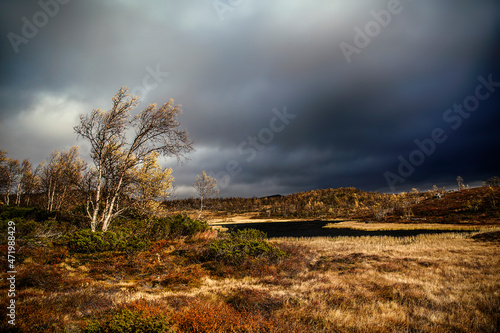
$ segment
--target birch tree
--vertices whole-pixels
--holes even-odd
[[[109,111],[95,109],[89,114],[80,114],[80,124],[74,128],[78,136],[89,141],[90,145],[90,156],[93,162],[92,179],[88,180],[90,197],[86,206],[92,232],[101,227],[103,231],[107,230],[112,220],[121,213],[126,207],[118,208],[118,200],[126,185],[127,180],[135,168],[143,163],[151,153],[156,152],[162,156],[175,156],[179,160],[193,150],[192,143],[189,139],[187,131],[179,129],[180,124],[177,119],[181,112],[180,106],[175,104],[172,99],[158,108],[156,104],[150,104],[138,115],[132,117],[131,112],[137,105],[139,101],[138,97],[129,95],[127,87],[122,87],[112,99],[112,105]]]
[[[32,174],[32,171],[31,171],[32,167],[30,162],[28,159],[24,159],[20,166],[19,171],[20,178],[17,184],[15,194],[16,192],[16,199],[15,204],[19,206],[21,203],[21,197],[23,190],[23,183],[25,183],[26,179],[30,173]]]
[[[217,180],[207,175],[204,170],[201,175],[197,175],[194,184],[197,193],[200,197],[200,210],[197,218],[198,220],[201,216],[203,208],[203,201],[207,198],[212,196],[216,196],[220,193],[217,188]]]
[[[460,191],[465,188],[463,181],[464,183],[463,177],[459,176],[455,179],[457,180],[458,190]]]
[[[6,152],[0,150],[0,187],[4,195],[5,204],[8,205],[10,204],[10,198],[11,192],[16,185],[19,179],[20,173],[20,165],[18,160],[6,157]]]
[[[0,193],[5,194],[6,189],[8,180],[7,165],[6,166],[7,158],[7,152],[2,150],[0,150]]]
[[[23,193],[25,197],[25,205],[28,206],[30,205],[32,196],[40,187],[40,179],[39,174],[40,170],[43,165],[39,165],[33,172],[32,167],[30,160],[23,160],[22,169],[22,173],[20,183],[20,187],[21,193]]]
[[[47,198],[46,205],[46,209],[50,211],[55,210],[60,210],[63,204],[72,192],[78,188],[81,181],[82,173],[85,167],[85,162],[79,157],[78,146],[73,146],[67,151],[57,151],[53,152],[47,162],[43,164],[41,172],[41,181],[43,189]]]

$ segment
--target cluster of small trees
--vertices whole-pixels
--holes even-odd
[[[6,157],[8,152],[0,151],[0,189],[3,195],[4,204],[14,204],[10,201],[15,197],[15,205],[37,205],[50,211],[81,207],[88,218],[92,232],[100,228],[105,232],[113,219],[131,207],[148,214],[157,213],[161,210],[161,200],[168,196],[173,180],[171,169],[162,168],[158,161],[160,156],[175,156],[178,160],[185,159],[185,155],[193,150],[193,143],[189,140],[187,131],[179,128],[178,116],[181,112],[179,105],[175,105],[172,99],[158,108],[156,104],[149,105],[137,115],[132,116],[131,112],[137,105],[139,101],[138,97],[130,96],[127,88],[122,87],[112,99],[112,107],[108,112],[96,108],[89,114],[80,114],[80,124],[73,129],[79,137],[88,141],[90,145],[90,164],[81,158],[77,147],[73,147],[66,151],[56,151],[34,170],[29,160],[20,161]],[[200,216],[203,208],[203,199],[216,194],[216,182],[204,173],[194,182],[201,199]]]
[[[25,160],[20,164],[18,160],[9,158],[7,156],[7,152],[0,150],[0,189],[2,193],[2,200],[7,204],[9,204],[11,195],[14,191],[16,204],[19,204],[21,200],[21,194],[30,191],[28,183],[29,183],[28,178],[29,176],[26,170],[29,169],[31,175],[31,164],[29,160]]]
[[[79,183],[85,163],[78,157],[78,147],[73,147],[68,151],[54,151],[47,160],[41,163],[34,169],[32,163],[27,159],[23,160],[20,164],[18,160],[7,157],[7,152],[0,150],[0,186],[2,194],[3,204],[26,205],[24,206],[35,205],[48,210],[60,210],[72,194],[76,184]]]

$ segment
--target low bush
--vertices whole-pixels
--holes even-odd
[[[208,255],[209,257],[228,265],[240,265],[245,259],[259,258],[272,261],[274,262],[287,257],[287,253],[281,250],[280,248],[273,246],[266,241],[266,233],[253,229],[245,229],[230,233],[227,238],[217,239],[211,242],[208,246]]]
[[[16,239],[20,239],[24,238],[31,237],[35,234],[36,230],[41,226],[41,222],[36,222],[33,220],[29,220],[22,218],[18,217],[14,217],[14,218],[2,220],[0,223],[0,231],[2,235],[2,240],[8,238],[6,237],[8,230],[8,222],[11,221],[15,222],[15,231]]]
[[[133,311],[129,309],[122,309],[111,316],[103,319],[87,322],[82,330],[83,333],[116,333],[139,332],[145,332],[172,333],[176,331],[172,326],[172,322],[168,316],[162,314],[150,315],[141,311]]]
[[[244,311],[238,311],[228,304],[211,302],[203,300],[197,300],[174,312],[172,318],[182,332],[204,333],[205,332],[274,332],[272,324],[260,315],[248,313]]]
[[[225,302],[240,312],[255,313],[262,313],[268,316],[274,311],[280,309],[284,304],[284,300],[279,297],[272,297],[267,291],[251,288],[239,288],[226,297]]]
[[[48,247],[27,245],[27,246],[20,247],[17,253],[16,261],[22,262],[28,259],[39,264],[44,265],[60,264],[63,260],[69,257],[69,252],[67,248],[63,246],[52,246]]]
[[[190,266],[188,267],[184,267],[171,270],[167,275],[163,277],[160,283],[162,286],[173,290],[182,289],[188,289],[193,287],[197,287],[201,285],[201,280],[206,274],[205,270],[198,266]]]
[[[103,232],[98,231],[93,232],[89,229],[84,229],[76,232],[66,238],[67,245],[72,252],[81,253],[90,253],[110,251],[116,251],[135,252],[143,250],[149,246],[149,240],[133,234],[127,229],[118,230],[115,232],[111,231]]]
[[[64,328],[64,315],[63,315],[57,298],[49,298],[38,294],[37,297],[33,297],[23,300],[21,295],[18,302],[16,302],[16,327],[19,331],[17,332],[61,332]]]
[[[30,265],[25,265],[20,269],[16,278],[16,288],[20,290],[28,288],[37,288],[49,291],[54,291],[62,288],[62,279],[64,281],[65,273],[55,266],[51,265],[29,264]]]
[[[178,214],[172,217],[169,217],[168,220],[170,220],[170,228],[172,236],[192,236],[200,232],[206,231],[208,228],[208,223],[198,220],[192,219],[184,213],[185,214]]]
[[[184,236],[193,236],[198,233],[208,230],[209,228],[207,223],[199,220],[192,219],[184,213],[169,217],[163,218],[131,219],[119,219],[113,224],[110,230],[113,231],[118,231],[125,228],[136,234],[140,234],[151,241],[157,241],[167,239],[172,239]]]
[[[29,217],[21,217],[17,216],[6,219],[0,219],[0,237],[4,239],[7,237],[1,237],[6,235],[8,231],[8,222],[13,220],[15,229],[16,240],[24,240],[31,243],[49,243],[60,238],[62,236],[66,234],[71,234],[78,228],[70,222],[51,219],[39,221],[39,220]]]
[[[15,218],[21,218],[29,220],[34,220],[38,222],[46,221],[46,220],[55,218],[58,212],[51,212],[37,208],[33,207],[22,207],[14,206],[0,205],[0,220],[11,220]]]

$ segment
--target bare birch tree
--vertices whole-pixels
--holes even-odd
[[[163,156],[176,156],[178,160],[185,158],[185,154],[193,150],[192,143],[189,139],[187,131],[179,129],[180,124],[176,118],[181,112],[180,105],[175,105],[172,99],[158,108],[156,104],[149,105],[139,114],[132,117],[131,112],[138,104],[139,98],[135,96],[129,96],[127,87],[122,87],[112,99],[112,107],[108,112],[95,108],[89,115],[80,114],[80,125],[73,128],[79,137],[87,139],[90,143],[90,155],[94,164],[94,168],[91,173],[93,179],[87,182],[91,187],[89,193],[92,197],[88,199],[87,211],[92,231],[96,230],[99,225],[103,231],[107,230],[112,220],[122,212],[124,208],[117,209],[118,200],[126,184],[127,179],[134,168],[144,162],[149,153],[157,152]],[[130,141],[127,135],[131,128],[134,132]]]
[[[465,186],[463,182],[464,181],[462,177],[460,176],[459,176],[455,179],[457,180],[458,190],[461,191],[463,189],[465,189]]]
[[[65,201],[68,197],[70,193],[78,187],[81,181],[82,173],[85,167],[85,162],[79,157],[78,146],[72,146],[69,151],[54,151],[51,155],[47,162],[42,165],[41,176],[41,181],[43,189],[47,197],[46,205],[46,209],[50,211],[55,210],[60,210]]]
[[[16,185],[19,179],[20,175],[20,165],[18,159],[13,159],[6,157],[6,152],[0,150],[0,188],[4,194],[5,205],[10,205],[10,198],[11,192]]]
[[[24,159],[22,166],[22,173],[20,183],[20,188],[25,197],[24,201],[26,206],[29,206],[31,202],[31,198],[34,193],[39,189],[41,184],[39,174],[42,166],[42,164],[33,171],[31,163],[28,159]]]
[[[198,220],[201,216],[203,208],[203,201],[207,198],[212,196],[216,196],[220,193],[217,188],[217,180],[207,175],[204,170],[201,175],[197,175],[194,184],[197,193],[200,197],[200,210],[197,218]]]
[[[23,185],[25,182],[26,177],[31,173],[31,171],[32,167],[30,162],[28,159],[24,159],[19,169],[20,179],[17,184],[15,194],[16,192],[16,199],[15,204],[19,206],[21,203],[21,197],[23,189]]]

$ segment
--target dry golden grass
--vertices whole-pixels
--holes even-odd
[[[452,224],[424,223],[367,223],[355,221],[343,221],[338,223],[330,223],[324,226],[324,228],[340,228],[338,229],[346,228],[355,230],[372,231],[380,231],[403,230],[420,230],[424,229],[433,230],[468,231],[494,231],[499,229],[495,227],[487,226]]]
[[[259,274],[240,278],[234,276],[220,277],[208,275],[199,269],[198,264],[176,262],[172,251],[180,246],[196,246],[171,242],[154,251],[129,258],[129,262],[115,263],[116,268],[106,267],[108,258],[104,256],[91,262],[64,260],[65,265],[53,264],[53,275],[69,276],[61,289],[53,285],[48,289],[35,280],[19,297],[19,321],[22,327],[39,327],[42,321],[46,330],[56,332],[55,327],[77,332],[84,319],[108,310],[145,302],[143,306],[159,307],[172,317],[180,332],[202,332],[209,327],[215,332],[353,332],[498,332],[500,321],[500,247],[498,242],[485,242],[472,239],[470,233],[446,233],[402,238],[392,237],[339,237],[274,239],[269,241],[293,252],[295,257]],[[149,283],[160,276],[176,286],[186,283],[186,287],[176,288]],[[135,278],[116,279],[116,271],[129,271]],[[100,262],[102,279],[93,281],[93,271]],[[199,241],[214,238],[213,234],[209,232],[199,236]],[[28,262],[19,267],[32,268],[35,264]],[[221,311],[231,318],[216,316]],[[138,271],[137,265],[148,266]],[[197,283],[187,286],[190,280]]]
[[[206,279],[201,287],[183,294],[184,296],[205,297],[222,300],[237,291],[250,290],[262,292],[268,298],[281,300],[281,306],[273,311],[273,316],[306,325],[312,332],[352,331],[357,332],[390,332],[409,331],[440,332],[456,331],[475,332],[496,332],[500,317],[497,310],[500,306],[500,249],[498,245],[474,241],[468,235],[457,233],[436,235],[423,235],[406,238],[382,237],[351,237],[296,239],[277,239],[274,243],[309,247],[313,253],[308,268],[292,279],[280,279],[273,277],[216,280]]]
[[[436,235],[423,235],[407,238],[379,237],[353,237],[294,239],[282,239],[277,242],[292,242],[298,244],[306,244],[320,256],[313,265],[319,270],[307,272],[312,278],[295,286],[294,291],[302,293],[304,299],[311,303],[309,317],[321,318],[325,326],[335,330],[358,331],[400,331],[419,330],[431,332],[459,331],[474,332],[496,332],[500,318],[497,310],[500,306],[500,247],[496,244],[477,242],[465,234],[451,233]]]
[[[238,306],[248,311],[256,310],[289,326],[275,325],[275,332],[284,332],[291,327],[310,332],[407,332],[411,331],[434,332],[496,332],[500,321],[500,248],[497,243],[477,242],[461,232],[436,235],[421,235],[407,238],[381,237],[290,238],[271,240],[276,244],[308,248],[307,268],[293,277],[267,276],[238,279],[234,278],[215,279],[208,277],[203,280],[201,287],[181,292],[165,292],[155,295],[157,299],[167,300],[178,297],[210,300],[214,302],[227,302],[235,299],[235,295],[247,295],[244,302],[239,298]],[[144,297],[143,293],[129,294],[129,300]],[[260,295],[257,300],[251,295]]]

